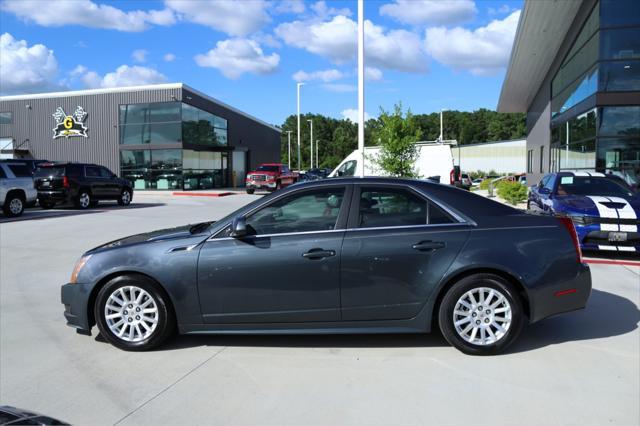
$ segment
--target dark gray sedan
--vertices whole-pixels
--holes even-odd
[[[86,252],[76,264],[70,282],[61,288],[67,323],[87,335],[96,323],[104,339],[125,350],[145,350],[157,347],[176,331],[183,334],[250,333],[422,333],[439,327],[449,343],[467,354],[494,354],[502,351],[517,338],[524,324],[585,307],[591,288],[590,270],[582,261],[575,231],[570,219],[527,214],[458,188],[423,181],[379,178],[352,178],[317,181],[295,185],[253,202],[221,220],[122,238]]]

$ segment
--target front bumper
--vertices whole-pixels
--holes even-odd
[[[572,311],[585,308],[592,288],[591,276],[589,266],[583,263],[579,265],[578,271],[572,279],[551,285],[538,289],[530,295],[530,322],[532,323],[553,315]]]
[[[272,190],[276,188],[277,184],[275,181],[271,182],[261,181],[246,181],[246,188],[249,189],[261,189]]]
[[[581,245],[582,250],[605,251],[635,252],[640,251],[640,234],[636,226],[628,228],[621,224],[621,231],[603,231],[600,224],[591,224],[589,225],[577,225],[575,226]],[[627,236],[627,240],[621,242],[609,241],[609,235],[612,232],[624,232]]]
[[[88,304],[91,291],[91,286],[84,284],[73,284],[69,283],[61,286],[61,301],[65,308],[64,315],[67,321],[67,325],[72,327],[84,333],[90,333],[92,325],[88,316]]]

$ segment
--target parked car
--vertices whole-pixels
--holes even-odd
[[[617,177],[594,172],[561,172],[545,175],[537,186],[531,188],[527,204],[528,209],[546,214],[567,217],[574,222],[582,250],[599,250],[629,252],[640,252],[640,195],[627,185],[624,180]]]
[[[279,163],[270,163],[266,164],[263,164],[247,174],[245,182],[246,184],[246,191],[248,194],[252,194],[257,190],[263,189],[269,191],[275,191],[295,183],[299,180],[298,173],[291,171],[287,165]]]
[[[61,295],[68,324],[88,335],[95,323],[104,339],[124,350],[146,350],[158,346],[176,330],[182,334],[249,333],[334,333],[427,332],[438,326],[449,343],[468,354],[491,354],[501,352],[516,339],[524,323],[584,307],[591,292],[590,268],[582,262],[574,227],[569,219],[527,214],[475,194],[449,186],[424,181],[383,178],[337,178],[298,184],[257,200],[220,220],[128,237],[99,246],[83,254],[73,269],[70,282],[62,286]]]
[[[0,163],[0,205],[5,216],[10,217],[14,217],[22,215],[25,207],[35,205],[37,198],[37,192],[34,187],[34,182],[31,173],[26,165],[20,163],[8,162],[4,161]]]
[[[10,406],[0,406],[0,425],[6,426],[13,425],[67,425],[69,424],[54,418],[36,413],[30,410],[25,410]]]
[[[50,162],[48,160],[26,159],[12,159],[6,160],[0,160],[0,162],[7,162],[15,164],[23,164],[27,166],[30,171],[32,176],[36,173],[35,172],[39,166],[39,165]]]
[[[102,200],[116,200],[119,205],[126,206],[131,203],[133,196],[133,189],[130,181],[120,178],[105,167],[93,164],[73,163],[47,163],[41,165],[35,173],[35,185],[38,191],[38,200],[42,208],[48,209],[59,203],[73,203],[77,208],[84,209],[96,205]]]

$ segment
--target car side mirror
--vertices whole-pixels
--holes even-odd
[[[232,227],[230,236],[233,238],[242,238],[248,234],[246,226],[246,219],[242,216],[234,218],[232,223]]]

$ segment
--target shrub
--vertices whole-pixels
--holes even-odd
[[[488,190],[489,188],[490,183],[492,179],[485,179],[480,183],[479,188],[482,190]]]
[[[511,204],[516,205],[520,202],[526,200],[528,193],[528,189],[526,186],[516,182],[500,181],[497,187],[497,192],[499,196]]]

